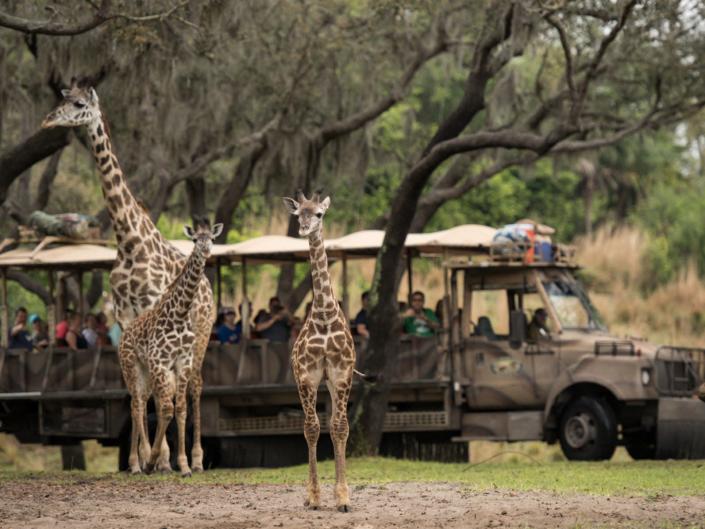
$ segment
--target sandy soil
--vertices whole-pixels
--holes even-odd
[[[353,512],[345,514],[334,510],[331,486],[324,488],[324,508],[318,511],[308,511],[302,505],[303,487],[272,485],[187,485],[178,483],[116,482],[109,480],[87,480],[69,484],[42,481],[38,479],[0,484],[0,528],[36,528],[82,529],[97,528],[161,529],[192,528],[242,529],[247,528],[328,528],[373,529],[385,527],[422,528],[550,528],[584,526],[617,527],[705,527],[705,497],[659,497],[653,498],[605,497],[581,495],[554,495],[544,492],[522,493],[507,491],[471,492],[459,485],[406,483],[380,486],[357,486],[352,489]]]

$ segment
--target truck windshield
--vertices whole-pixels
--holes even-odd
[[[606,331],[606,327],[581,286],[577,281],[571,280],[558,279],[543,283],[544,287],[549,298],[561,323],[564,328],[592,329]]]

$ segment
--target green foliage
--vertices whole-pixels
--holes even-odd
[[[653,236],[647,255],[648,263],[654,277],[654,283],[648,286],[655,287],[673,278],[675,273],[691,259],[695,264],[701,276],[705,274],[705,224],[702,220],[702,212],[705,208],[705,197],[700,183],[682,182],[676,185],[657,185],[634,213],[635,220]]]

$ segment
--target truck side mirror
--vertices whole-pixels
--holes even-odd
[[[525,313],[520,310],[510,311],[510,330],[509,343],[512,348],[519,348],[526,340],[527,325]]]

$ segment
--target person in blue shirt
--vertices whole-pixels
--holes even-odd
[[[218,339],[221,344],[235,344],[239,343],[242,332],[242,321],[235,323],[236,313],[234,309],[229,307],[223,312],[223,323],[218,328],[216,332]]]
[[[10,331],[9,341],[8,345],[10,349],[25,349],[29,350],[33,349],[33,345],[30,334],[27,328],[27,323],[28,315],[27,311],[24,307],[20,307],[16,310],[14,323]]]

